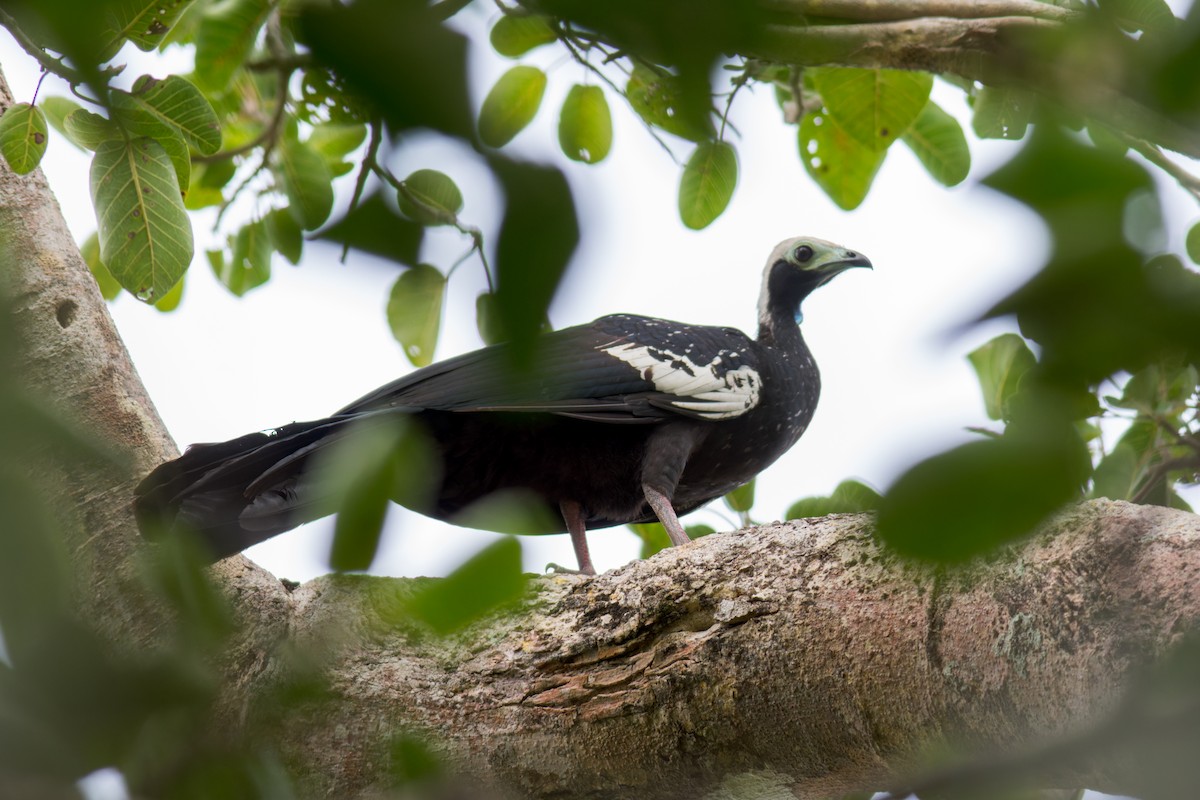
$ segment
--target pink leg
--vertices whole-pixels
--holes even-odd
[[[680,523],[669,498],[665,494],[644,483],[643,490],[648,503],[665,529],[673,545],[678,546],[689,543],[690,539]]]
[[[580,572],[587,575],[596,575],[595,570],[590,558],[586,537],[586,528],[581,505],[577,501],[565,500],[560,502],[560,510],[568,529],[577,559]]]

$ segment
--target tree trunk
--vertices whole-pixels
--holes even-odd
[[[788,789],[800,797],[827,797],[849,789],[889,785],[942,745],[1007,748],[1084,729],[1115,707],[1131,673],[1160,657],[1200,614],[1200,517],[1175,511],[1100,501],[1069,510],[1036,538],[992,561],[941,574],[898,561],[875,545],[867,516],[830,517],[715,535],[596,577],[539,577],[522,607],[445,641],[416,629],[401,611],[412,581],[346,576],[321,578],[292,592],[241,556],[224,561],[211,574],[236,608],[241,626],[225,660],[225,691],[217,710],[222,736],[232,736],[251,719],[301,776],[307,797],[357,797],[388,785],[388,744],[403,730],[426,734],[464,779],[506,794],[540,797],[693,797],[714,787]],[[120,649],[153,644],[172,625],[139,591],[130,560],[141,544],[130,511],[130,488],[147,469],[175,452],[132,366],[40,172],[21,178],[0,165],[0,231],[5,245],[4,286],[17,327],[25,385],[127,458],[128,470],[77,462],[47,450],[39,464],[67,525],[77,615]],[[304,652],[321,667],[332,692],[268,724],[258,714],[293,667],[285,652]],[[1057,780],[1119,790],[1129,784],[1110,764],[1096,762]]]

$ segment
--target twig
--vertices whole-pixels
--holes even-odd
[[[361,163],[355,186],[349,205],[348,213],[356,208],[365,190],[366,183],[376,162],[376,157],[382,141],[382,122],[377,118],[370,123],[371,136],[365,156]],[[344,245],[339,259],[340,263],[345,263],[350,247],[348,240]]]
[[[1068,9],[1035,0],[972,0],[966,3],[959,0],[760,0],[762,7],[770,10],[811,16],[868,21],[888,21],[926,17],[944,17],[966,19],[977,19],[1010,16],[1025,16],[1053,20],[1064,20],[1078,14]]]
[[[78,85],[86,82],[85,76],[77,70],[66,65],[63,60],[52,57],[33,41],[23,30],[17,20],[0,8],[0,25],[6,28],[21,47],[41,65],[43,69],[57,75],[73,85]]]
[[[1166,156],[1159,147],[1145,140],[1117,131],[1117,136],[1130,147],[1171,177],[1186,191],[1200,202],[1200,178],[1184,169]]]

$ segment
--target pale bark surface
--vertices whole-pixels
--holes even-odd
[[[537,577],[530,602],[510,614],[443,642],[416,631],[398,613],[410,581],[324,577],[290,593],[271,576],[238,556],[217,566],[212,574],[236,608],[242,627],[226,658],[227,690],[217,711],[221,732],[236,731],[290,668],[280,652],[299,649],[322,664],[334,693],[285,719],[266,734],[302,775],[310,797],[353,797],[386,785],[386,742],[403,729],[427,733],[457,770],[502,794],[547,797],[692,797],[745,785],[785,788],[801,797],[826,797],[851,788],[884,786],[944,742],[999,748],[1080,730],[1112,708],[1133,671],[1155,660],[1200,614],[1200,517],[1163,509],[1095,501],[1063,515],[1041,536],[993,562],[942,575],[896,562],[873,543],[867,517],[832,517],[716,535],[594,578]],[[55,504],[67,523],[78,614],[120,648],[153,643],[170,621],[143,600],[132,577],[131,557],[142,547],[130,515],[130,491],[138,476],[175,451],[132,366],[40,172],[20,178],[0,166],[0,229],[4,235],[4,291],[12,303],[23,354],[22,375],[28,387],[127,458],[128,469],[116,470],[47,453],[35,467],[57,491]],[[1101,764],[1087,766],[1084,783],[1120,789],[1124,779]]]

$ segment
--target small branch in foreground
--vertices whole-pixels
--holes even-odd
[[[1052,20],[1065,20],[1077,13],[1065,8],[1034,0],[973,0],[969,3],[958,0],[761,0],[763,7],[773,10],[811,16],[870,21],[889,21],[930,17],[944,17],[964,19],[976,19],[1011,16],[1024,16]]]

